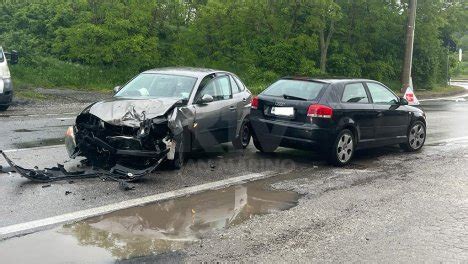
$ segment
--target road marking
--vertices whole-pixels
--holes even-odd
[[[77,113],[49,113],[47,114],[33,114],[15,115],[0,115],[0,117],[7,117],[11,118],[20,117],[41,117],[48,116],[46,117],[53,116],[70,115],[77,115]]]
[[[199,185],[180,189],[168,192],[125,201],[99,207],[88,209],[37,220],[13,225],[0,228],[0,240],[2,240],[16,236],[23,235],[42,230],[58,225],[71,223],[88,218],[109,213],[120,210],[143,205],[160,201],[172,199],[198,193],[205,191],[225,188],[229,186],[267,178],[278,174],[268,171],[269,172],[258,173],[254,173],[232,178],[214,182]]]
[[[38,147],[27,148],[15,149],[4,150],[3,152],[6,153],[18,152],[23,151],[30,151],[46,149],[52,148],[63,147],[65,146],[62,144],[58,144],[60,145],[53,145]]]
[[[465,137],[459,137],[444,139],[436,141],[430,142],[427,143],[432,144],[449,143],[458,141],[467,140],[468,140],[468,136],[463,136]]]

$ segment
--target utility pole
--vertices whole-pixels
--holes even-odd
[[[407,29],[406,36],[406,42],[404,62],[402,74],[402,88],[401,93],[405,93],[406,89],[409,88],[412,69],[413,46],[414,42],[415,22],[416,18],[416,14],[417,0],[409,0],[408,19]]]

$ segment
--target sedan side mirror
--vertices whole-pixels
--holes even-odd
[[[211,95],[207,94],[204,94],[200,100],[199,101],[200,104],[206,104],[214,101],[214,99]]]
[[[122,86],[117,86],[113,88],[113,90],[114,94],[118,93],[120,91],[121,87]]]
[[[409,104],[407,100],[404,98],[400,98],[400,103],[399,101],[400,105],[408,105]]]

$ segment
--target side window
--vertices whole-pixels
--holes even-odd
[[[229,77],[227,76],[223,77],[221,77],[215,80],[217,83],[219,87],[219,95],[218,93],[219,98],[222,98],[219,100],[223,100],[230,99],[232,95],[231,87]]]
[[[233,77],[235,82],[238,87],[239,87],[240,91],[244,91],[245,90],[245,86],[241,80],[236,76],[234,75],[235,76],[231,76]]]
[[[204,97],[203,96],[203,95],[208,94],[212,96],[215,102],[216,101],[230,99],[232,96],[231,90],[230,81],[228,76],[224,76],[222,77],[216,78],[207,83],[205,87],[202,88],[197,97],[198,98]]]
[[[342,97],[342,102],[349,103],[368,103],[369,101],[364,85],[361,83],[353,83],[345,86]]]
[[[399,98],[395,96],[392,92],[385,87],[379,84],[375,83],[367,83],[373,102],[377,104],[396,104],[399,100]]]
[[[241,92],[241,88],[238,85],[233,78],[233,77],[230,78],[232,86],[232,90],[233,94],[239,93]]]

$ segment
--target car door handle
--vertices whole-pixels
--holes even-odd
[[[235,111],[236,109],[236,107],[235,106],[231,106],[228,108],[232,111]]]
[[[382,117],[383,116],[383,112],[381,111],[377,111],[377,117]]]

